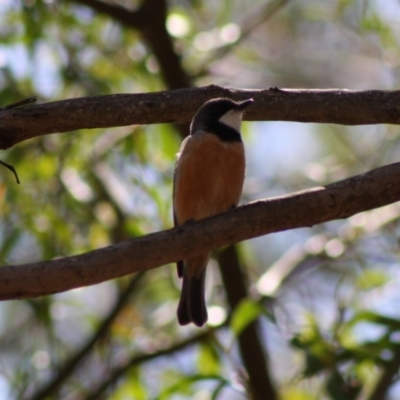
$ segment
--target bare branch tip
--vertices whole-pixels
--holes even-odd
[[[24,105],[36,102],[37,98],[36,96],[35,96],[7,105],[3,107],[0,107],[0,111],[10,110],[11,109],[19,107],[23,105]]]
[[[8,164],[3,161],[0,160],[0,164],[4,166],[10,170],[11,171],[12,171],[15,177],[18,184],[20,184],[20,181],[17,173],[15,169],[12,165]]]

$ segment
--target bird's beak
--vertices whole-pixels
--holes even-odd
[[[237,108],[238,110],[243,111],[250,105],[255,101],[251,98],[246,100],[245,100],[239,103],[238,102]]]

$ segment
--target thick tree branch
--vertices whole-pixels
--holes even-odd
[[[400,163],[395,163],[336,183],[283,196],[254,202],[223,214],[199,222],[191,223],[166,231],[155,233],[80,255],[54,260],[22,265],[4,266],[0,269],[0,300],[35,297],[64,291],[74,288],[94,284],[136,272],[153,268],[193,256],[237,242],[275,232],[310,226],[324,222],[348,217],[357,213],[392,203],[400,200]]]
[[[273,120],[340,124],[349,125],[376,124],[381,123],[400,124],[400,91],[369,91],[286,89],[282,90],[275,88],[263,90],[250,90],[228,89],[213,85],[201,88],[187,88],[161,92],[134,94],[120,94],[70,99],[0,112],[0,149],[6,149],[24,140],[46,134],[66,132],[86,128],[99,128],[143,124],[164,123],[169,122],[188,123],[200,105],[209,99],[223,96],[238,100],[252,97],[256,101],[245,114],[245,120]]]

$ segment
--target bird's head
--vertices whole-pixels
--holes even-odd
[[[242,120],[242,115],[245,109],[255,101],[252,99],[247,99],[240,102],[236,102],[227,98],[217,98],[208,101],[201,106],[193,118],[191,125],[191,133],[193,134],[201,130],[210,132],[217,133],[220,128],[224,126],[234,130],[239,134]]]

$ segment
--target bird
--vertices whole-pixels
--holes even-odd
[[[240,132],[242,115],[246,108],[255,101],[251,98],[238,102],[232,100],[228,98],[214,98],[204,103],[197,111],[192,120],[188,137],[182,142],[175,165],[173,184],[173,214],[175,227],[212,216],[221,213],[237,206],[241,196],[245,174],[245,151]],[[193,322],[199,328],[206,323],[208,318],[204,295],[205,287],[206,269],[211,253],[207,252],[203,254],[177,262],[178,277],[182,279],[182,288],[177,313],[179,325],[186,325]]]

